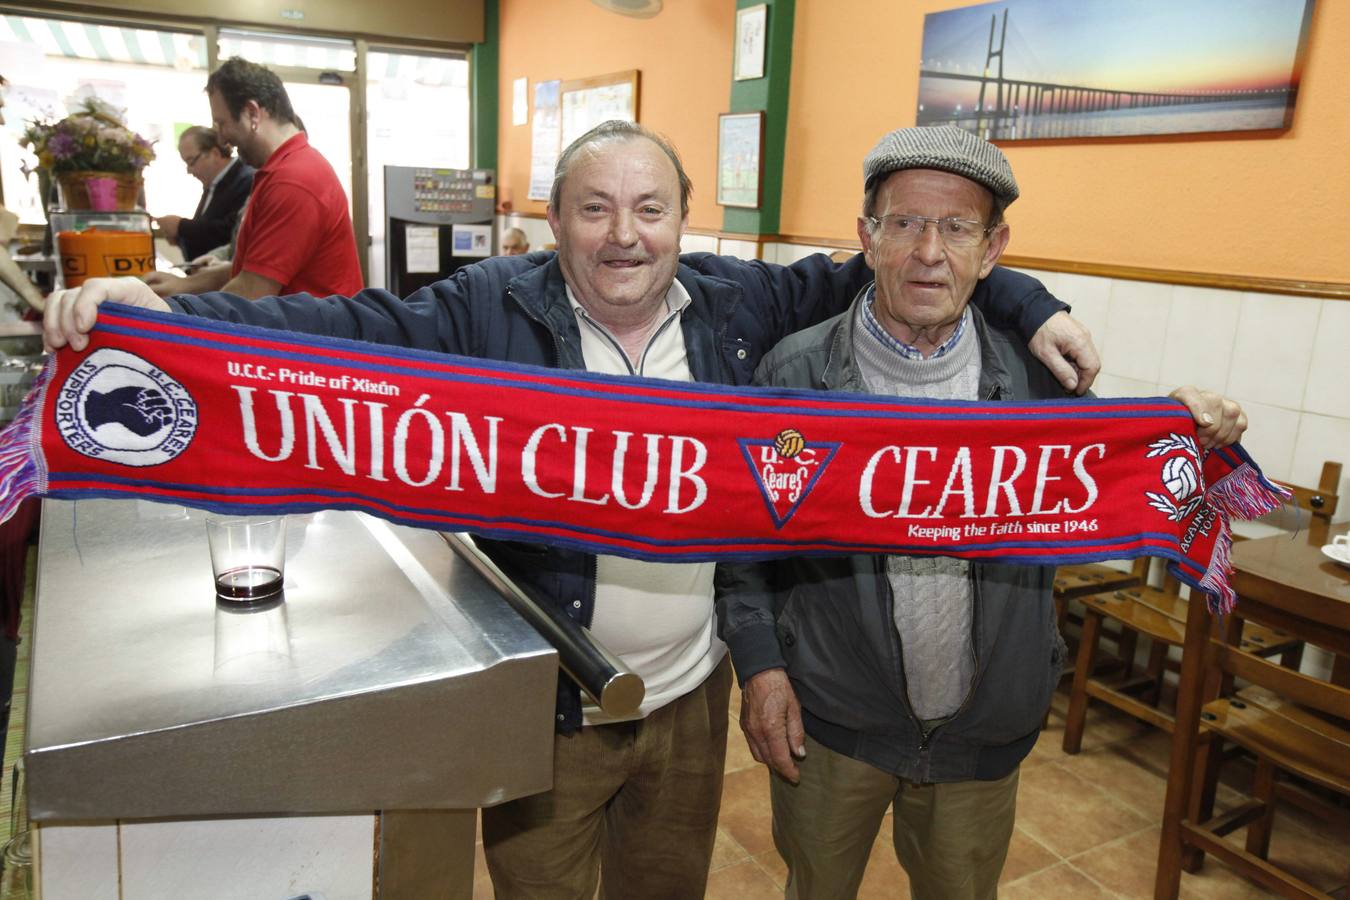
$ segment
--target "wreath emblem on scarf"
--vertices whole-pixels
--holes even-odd
[[[1190,516],[1203,502],[1203,486],[1201,482],[1199,450],[1193,437],[1170,433],[1167,437],[1150,444],[1146,458],[1154,458],[1168,454],[1181,453],[1165,460],[1161,468],[1160,479],[1167,493],[1146,491],[1145,495],[1152,507],[1168,516],[1169,521],[1180,521]]]

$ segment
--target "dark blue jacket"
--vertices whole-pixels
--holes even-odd
[[[353,297],[316,298],[304,294],[250,301],[222,293],[170,298],[176,310],[216,319],[496,360],[581,370],[585,368],[576,318],[567,299],[556,254],[545,252],[513,257],[495,257],[467,267],[402,299],[386,291],[368,290]],[[787,267],[708,254],[684,254],[676,276],[692,298],[681,319],[689,368],[696,381],[748,386],[761,357],[783,338],[843,311],[873,276],[861,254],[841,265],[817,254]],[[479,545],[524,590],[537,601],[559,607],[584,625],[590,625],[594,605],[596,563],[594,555],[522,542],[478,540]],[[974,300],[992,320],[1030,337],[1052,313],[1067,308],[1030,277],[998,267],[976,289]],[[579,689],[568,677],[560,676],[556,723],[561,731],[571,732],[582,724]]]
[[[182,220],[179,225],[178,244],[186,260],[190,261],[218,247],[229,244],[252,188],[255,170],[241,159],[237,159],[216,187],[208,206],[205,202],[208,188],[204,190],[197,209],[192,218]]]

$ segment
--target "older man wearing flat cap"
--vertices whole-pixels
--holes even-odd
[[[719,625],[743,688],[741,724],[756,759],[772,767],[773,838],[789,867],[789,898],[855,897],[880,823],[893,803],[894,847],[916,898],[993,898],[1012,834],[1019,766],[1035,742],[1065,655],[1050,601],[1054,569],[931,557],[855,555],[726,567],[720,575]],[[989,274],[1010,239],[1003,212],[1019,195],[1011,169],[1001,150],[963,130],[950,127],[901,129],[884,136],[864,162],[865,195],[857,232],[876,278],[843,314],[785,339],[759,364],[755,383],[946,400],[1018,400],[1064,398],[1064,389],[1018,340],[993,327],[969,301],[978,281]],[[1217,395],[1184,387],[1172,395],[1189,406],[1206,446],[1232,443],[1246,426],[1240,408]]]

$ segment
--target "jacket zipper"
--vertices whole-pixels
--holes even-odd
[[[607,329],[594,320],[590,315],[583,310],[582,315],[588,325],[594,329],[618,354],[627,368],[627,374],[634,376],[640,376],[644,374],[646,357],[652,346],[670,326],[672,322],[678,320],[680,315],[679,311],[670,311],[666,318],[648,338],[641,355],[635,368],[626,351]]]
[[[879,555],[874,557],[877,578],[887,599],[886,603],[888,620],[891,624],[891,629],[895,636],[899,669],[898,675],[905,685],[902,695],[906,711],[920,736],[919,748],[921,752],[926,749],[929,736],[913,709],[908,693],[908,683],[904,676],[904,653],[903,638],[894,626],[894,595],[886,571],[887,555]]]
[[[920,745],[920,751],[926,750],[933,736],[947,724],[957,719],[969,706],[982,680],[983,675],[980,664],[981,659],[979,642],[981,607],[981,593],[979,585],[972,572],[970,579],[972,590],[972,618],[971,631],[973,662],[975,669],[970,688],[956,711],[943,723],[936,726],[925,734]]]
[[[934,735],[946,725],[958,718],[970,705],[983,677],[980,662],[979,628],[982,604],[980,586],[972,571],[969,576],[972,592],[972,614],[971,633],[973,662],[975,669],[970,688],[956,711],[942,723],[925,732],[920,724],[922,738],[919,747],[921,754],[926,753]],[[1000,393],[999,385],[993,384],[985,400],[997,400]],[[926,758],[924,762],[926,768]]]
[[[588,629],[593,621],[595,604],[598,588],[598,557],[594,554],[585,554],[586,570],[585,575],[590,587],[589,608],[591,615],[591,622],[582,621],[586,609],[578,610],[578,621]]]

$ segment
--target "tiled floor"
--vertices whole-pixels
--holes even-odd
[[[1012,900],[1044,900],[1048,898],[1151,898],[1170,747],[1169,737],[1110,709],[1091,708],[1081,753],[1071,757],[1061,751],[1066,696],[1056,695],[1049,726],[1022,767],[1016,825],[999,895]],[[750,757],[737,725],[739,694],[733,691],[731,732],[720,821],[707,892],[707,900],[755,900],[781,897],[787,868],[772,847],[767,771]],[[1337,897],[1347,898],[1346,881],[1350,874],[1350,832],[1330,827],[1297,810],[1282,809],[1277,818],[1270,859]],[[1197,875],[1183,874],[1181,897],[1239,899],[1274,896],[1212,860]],[[874,846],[859,898],[907,898],[907,881],[890,848],[889,816]],[[480,850],[474,898],[491,898]],[[1231,806],[1242,796],[1231,787],[1220,786],[1219,808]],[[1241,787],[1245,773],[1236,771],[1231,781]]]

